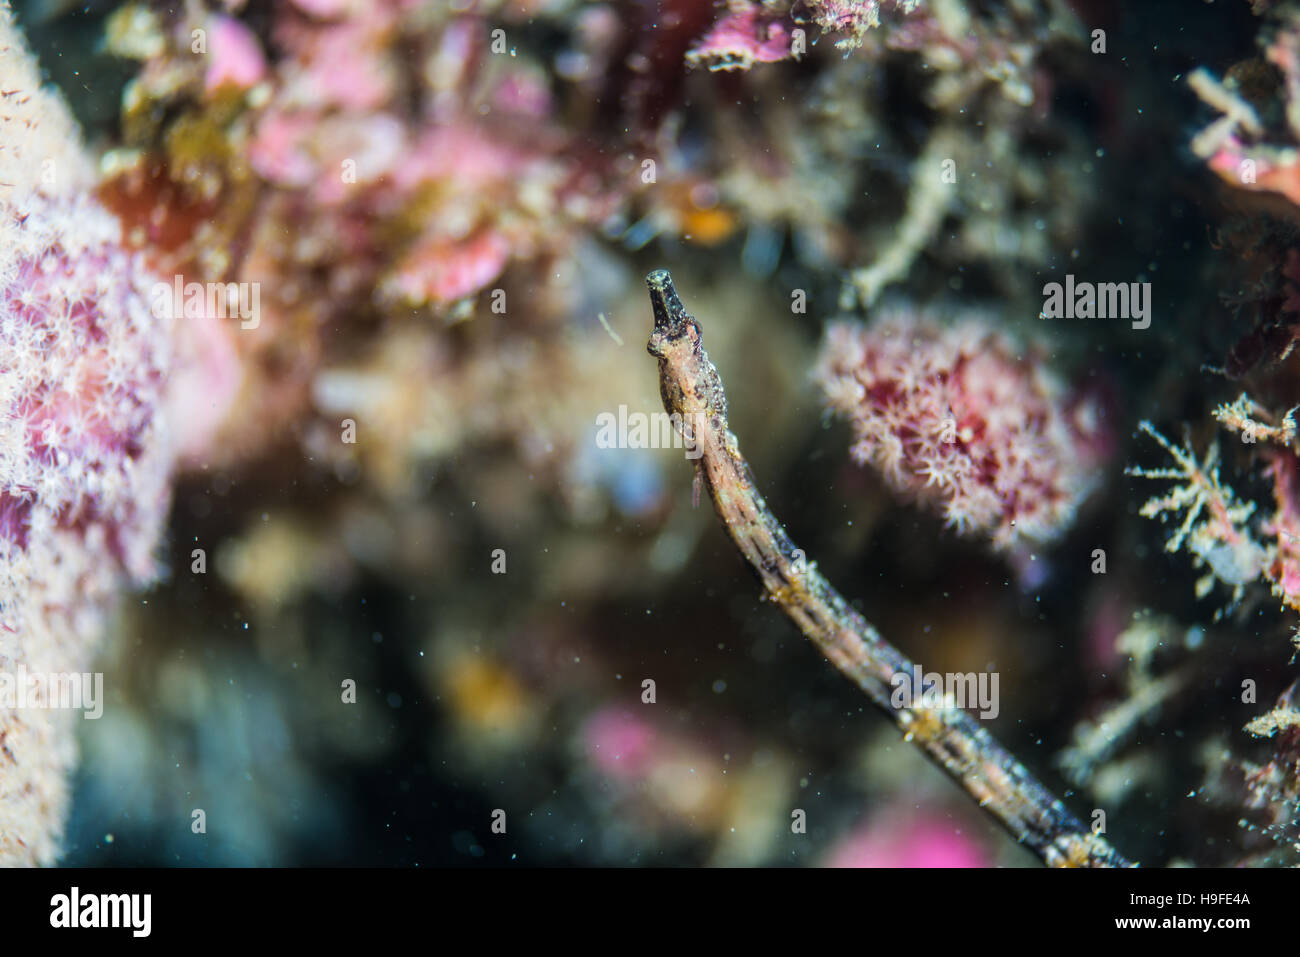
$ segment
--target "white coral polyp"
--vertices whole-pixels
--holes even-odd
[[[0,191],[0,675],[86,672],[92,665],[107,611],[124,584],[146,582],[155,572],[155,547],[168,510],[172,452],[161,410],[170,357],[171,328],[148,310],[150,281],[138,259],[123,247],[119,223],[90,196],[94,173],[62,100],[40,88],[36,67],[14,28],[8,6],[0,3],[0,181],[8,187]],[[67,776],[75,761],[73,713],[0,701],[0,865],[50,863],[57,857],[67,802]]]

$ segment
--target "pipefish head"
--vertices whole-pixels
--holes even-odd
[[[672,413],[720,416],[719,421],[725,423],[726,401],[719,375],[702,346],[702,336],[700,323],[684,309],[668,270],[657,270],[646,276],[654,317],[654,325],[647,347],[648,352],[659,360],[660,374],[660,389],[666,411]]]
[[[647,347],[648,353],[663,360],[670,346],[680,346],[684,339],[694,348],[698,348],[701,337],[699,322],[686,311],[676,290],[670,273],[663,268],[647,274],[646,283],[649,289],[654,319],[654,326]]]

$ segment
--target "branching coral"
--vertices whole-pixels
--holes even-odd
[[[1264,763],[1245,762],[1241,770],[1248,795],[1244,805],[1249,809],[1265,816],[1263,831],[1266,837],[1279,844],[1288,844],[1293,850],[1300,851],[1300,712],[1295,705],[1300,684],[1293,684],[1279,699],[1273,709],[1248,723],[1244,729],[1255,737],[1270,739],[1274,750]]]
[[[1215,418],[1257,454],[1273,492],[1273,510],[1257,516],[1258,503],[1240,497],[1220,476],[1219,446],[1213,442],[1199,461],[1188,442],[1177,447],[1145,421],[1139,427],[1165,449],[1176,464],[1170,469],[1129,468],[1130,475],[1176,483],[1167,495],[1152,498],[1141,507],[1142,516],[1179,522],[1165,543],[1168,551],[1188,550],[1198,566],[1209,569],[1197,584],[1198,597],[1208,593],[1216,581],[1231,588],[1234,606],[1253,582],[1266,581],[1286,608],[1300,611],[1300,499],[1296,495],[1300,466],[1295,455],[1296,427],[1293,408],[1278,416],[1270,413],[1244,394],[1214,410]],[[1207,779],[1211,798],[1222,806],[1242,806],[1267,818],[1263,833],[1278,842],[1295,844],[1300,832],[1300,805],[1295,784],[1297,737],[1292,702],[1294,687],[1274,709],[1250,722],[1244,730],[1258,737],[1278,737],[1274,757],[1262,765],[1231,756],[1230,749],[1213,755]],[[1148,710],[1139,701],[1155,692],[1166,698],[1166,679],[1158,682],[1139,681],[1129,708]],[[1233,782],[1244,783],[1245,796],[1238,796]]]
[[[1300,135],[1300,19],[1292,14],[1283,17],[1263,43],[1267,61],[1282,72],[1283,80],[1281,92],[1287,129],[1283,136],[1266,129],[1255,106],[1240,93],[1241,84],[1235,76],[1222,81],[1203,68],[1192,73],[1188,80],[1194,92],[1221,116],[1192,139],[1192,148],[1223,181],[1244,190],[1279,194],[1291,203],[1300,205],[1300,149],[1283,141]],[[1248,78],[1258,73],[1248,66],[1239,71]]]
[[[1242,730],[1262,741],[1229,741],[1223,725],[1202,739],[1183,732],[1189,752],[1182,754],[1152,749],[1150,739],[1183,728],[1205,712],[1205,695],[1223,683],[1224,663],[1215,653],[1227,652],[1231,631],[1194,625],[1181,628],[1173,619],[1140,609],[1114,642],[1115,666],[1122,676],[1121,693],[1092,719],[1076,725],[1074,742],[1057,760],[1074,784],[1089,788],[1099,801],[1111,806],[1140,804],[1147,789],[1182,773],[1192,788],[1186,796],[1195,800],[1188,812],[1221,825],[1239,825],[1240,834],[1215,852],[1219,865],[1245,866],[1293,863],[1300,848],[1300,809],[1297,773],[1300,714],[1294,709],[1295,684],[1281,695],[1273,709],[1249,721]],[[1237,645],[1232,650],[1236,666],[1259,658]],[[1205,774],[1188,773],[1183,767],[1191,762],[1205,765]],[[1209,715],[1215,723],[1223,716],[1216,710]]]
[[[845,0],[811,0],[809,7],[811,17],[817,24],[830,33],[844,35],[837,42],[838,47],[851,49],[861,46],[868,31],[880,26],[882,9],[886,14],[901,18],[917,12],[924,5],[922,0]],[[935,6],[942,6],[942,0]]]
[[[1207,595],[1216,580],[1232,589],[1233,603],[1240,601],[1248,584],[1263,579],[1285,606],[1300,611],[1300,506],[1296,486],[1298,463],[1292,447],[1295,439],[1294,409],[1274,419],[1243,394],[1236,401],[1219,406],[1214,415],[1226,428],[1238,432],[1247,446],[1259,444],[1273,490],[1274,508],[1267,517],[1256,518],[1257,502],[1242,499],[1220,477],[1219,447],[1213,442],[1199,461],[1189,445],[1175,446],[1148,422],[1140,423],[1141,430],[1156,440],[1175,462],[1172,468],[1131,467],[1128,471],[1133,476],[1176,483],[1167,495],[1152,498],[1142,506],[1141,515],[1163,521],[1172,516],[1179,524],[1165,542],[1169,553],[1187,549],[1194,557],[1197,567],[1208,567],[1208,572],[1197,584],[1197,596]]]
[[[1211,443],[1202,460],[1198,461],[1191,447],[1177,447],[1145,421],[1140,424],[1141,430],[1152,437],[1174,459],[1175,467],[1154,469],[1131,467],[1128,474],[1147,479],[1177,483],[1167,495],[1150,499],[1141,507],[1143,517],[1165,519],[1170,515],[1180,522],[1166,541],[1166,550],[1176,552],[1186,547],[1195,556],[1197,566],[1209,565],[1210,572],[1197,585],[1198,597],[1207,594],[1216,579],[1232,588],[1234,600],[1240,600],[1245,586],[1259,577],[1266,565],[1267,554],[1251,535],[1248,524],[1257,509],[1254,502],[1239,500],[1232,489],[1221,481],[1219,475],[1219,446]]]
[[[1052,50],[1081,44],[1080,26],[1064,3],[1018,3],[1006,9],[973,11],[958,3],[848,2],[796,4],[737,0],[723,9],[715,26],[687,55],[687,62],[720,70],[744,70],[761,63],[809,58],[819,69],[808,92],[789,66],[760,69],[739,81],[765,104],[756,129],[734,138],[730,126],[751,127],[751,119],[728,125],[726,106],[719,103],[722,171],[713,179],[725,206],[756,228],[750,233],[756,247],[782,227],[791,226],[802,256],[854,266],[840,306],[850,308],[853,297],[869,308],[885,286],[904,280],[923,252],[960,263],[1012,258],[1041,265],[1049,258],[1050,240],[1076,234],[1081,202],[1078,167],[1087,168],[1088,143],[1066,138],[1047,162],[1040,144],[1028,149],[1025,142],[1041,135],[1055,77],[1040,63]],[[934,117],[922,145],[890,142],[894,131],[878,122],[888,69],[920,69],[923,80],[915,93]],[[911,168],[903,183],[904,208],[894,212],[899,168]],[[876,209],[861,217],[851,203],[855,196],[870,196]],[[834,55],[810,33],[835,37],[842,56]],[[957,222],[950,239],[942,237],[942,226]],[[862,223],[849,235],[845,223]],[[847,167],[861,186],[844,176]]]
[[[1047,39],[1076,31],[1073,15],[1065,4],[1022,2],[993,14],[972,11],[967,5],[946,0],[808,0],[799,4],[785,0],[730,0],[711,30],[689,51],[686,62],[720,70],[749,69],[757,64],[800,58],[822,34],[832,38],[837,49],[845,53],[866,49],[866,55],[876,56],[884,49],[918,51],[942,77],[933,90],[937,102],[949,103],[968,98],[976,89],[989,82],[1000,86],[1007,97],[1024,106],[1034,101],[1032,66]]]
[[[1186,687],[1188,678],[1186,670],[1167,668],[1157,672],[1154,663],[1159,653],[1196,644],[1200,637],[1199,629],[1188,629],[1181,635],[1171,621],[1141,614],[1115,640],[1115,650],[1125,663],[1123,670],[1125,684],[1123,698],[1092,720],[1076,726],[1073,744],[1060,755],[1058,762],[1074,784],[1083,785],[1092,780],[1094,773],[1135,736],[1143,723],[1153,721],[1167,702]],[[1123,782],[1122,789],[1126,790],[1134,783],[1131,779]]]

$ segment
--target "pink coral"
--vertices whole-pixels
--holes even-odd
[[[153,571],[151,555],[164,485],[158,480],[150,490],[139,485],[142,451],[148,446],[170,352],[167,340],[145,304],[148,286],[131,257],[119,244],[117,223],[88,199],[76,197],[61,202],[29,203],[22,214],[10,207],[7,222],[0,225],[13,239],[0,282],[0,409],[0,439],[6,452],[0,471],[3,491],[24,500],[28,529],[69,531],[84,540],[95,529],[111,556],[136,578],[147,578]],[[10,538],[8,546],[29,547],[22,538]],[[150,525],[150,534],[135,534]]]
[[[919,815],[913,812],[899,815],[888,814],[852,834],[832,847],[824,865],[833,868],[977,868],[990,866],[989,854],[978,843],[935,811]]]
[[[41,89],[37,69],[14,30],[8,6],[0,6],[0,179],[8,188],[0,193],[0,677],[28,672],[58,676],[88,670],[109,608],[124,583],[149,579],[155,573],[154,548],[168,511],[172,450],[163,415],[164,387],[171,364],[169,323],[153,318],[148,305],[149,279],[138,257],[124,249],[119,223],[89,195],[95,173],[62,100]],[[47,863],[55,858],[67,799],[67,774],[75,761],[75,740],[67,712],[0,699],[0,865]]]
[[[588,720],[583,733],[584,744],[592,761],[599,770],[613,778],[635,780],[645,777],[653,767],[656,756],[656,743],[657,733],[653,725],[626,711],[609,708],[598,711]]]
[[[1300,486],[1300,477],[1296,456],[1288,451],[1270,450],[1266,472],[1272,483],[1276,509],[1270,519],[1263,524],[1263,531],[1275,538],[1276,547],[1271,561],[1264,570],[1264,576],[1274,584],[1274,593],[1280,596],[1292,607],[1300,607]]]
[[[755,4],[734,7],[718,22],[701,42],[687,54],[687,61],[692,64],[705,63],[713,70],[749,69],[753,64],[777,62],[794,56],[792,26]]]
[[[225,86],[232,86],[238,89],[246,89],[261,81],[266,76],[266,61],[257,39],[249,28],[233,18],[218,15],[213,17],[211,25],[211,60],[205,79],[205,88],[209,93]]]
[[[460,15],[403,0],[318,2],[276,5],[267,18],[254,18],[267,62],[255,89],[245,96],[207,96],[212,62],[190,52],[190,14],[159,15],[163,48],[152,53],[133,87],[130,125],[143,116],[174,119],[139,124],[141,149],[106,178],[99,193],[146,246],[151,265],[166,277],[258,284],[264,297],[257,329],[182,328],[182,352],[201,357],[207,337],[220,345],[213,365],[188,378],[220,388],[203,409],[204,424],[220,419],[215,440],[187,443],[186,461],[227,462],[254,455],[307,416],[314,376],[382,340],[380,319],[406,320],[414,309],[457,320],[472,315],[479,297],[495,288],[521,288],[536,278],[558,289],[566,272],[557,267],[596,224],[608,223],[629,190],[646,184],[618,167],[623,163],[565,125],[543,66],[521,49],[495,54],[494,24],[477,12]],[[240,55],[227,71],[252,79],[252,48],[235,41],[217,52]]]
[[[510,251],[509,243],[500,233],[488,231],[463,242],[456,243],[438,238],[427,239],[408,253],[390,282],[390,288],[411,302],[449,303],[480,291],[499,276],[506,265]]]
[[[824,32],[840,36],[837,45],[847,50],[861,46],[868,31],[881,26],[882,7],[898,24],[921,7],[921,0],[808,0],[800,4],[762,3],[757,0],[730,0],[725,11],[709,32],[687,55],[688,64],[708,64],[711,70],[747,70],[757,63],[771,63],[798,57],[807,48],[796,43],[796,32],[804,33],[795,23],[815,22]],[[924,26],[922,35],[925,39],[952,42],[928,17],[917,16]],[[905,39],[905,44],[919,41],[920,37]]]
[[[1198,96],[1223,115],[1194,138],[1191,145],[1194,152],[1206,160],[1209,168],[1229,184],[1246,190],[1278,193],[1294,204],[1300,204],[1300,168],[1294,148],[1264,141],[1265,129],[1253,104],[1242,98],[1235,89],[1235,82],[1222,83],[1202,67],[1189,75],[1189,83]],[[1266,57],[1283,75],[1284,110],[1292,138],[1300,129],[1300,111],[1296,108],[1300,97],[1300,25],[1293,21],[1282,26],[1265,46]]]
[[[1047,542],[1064,530],[1088,489],[1101,438],[1100,415],[1093,402],[1075,399],[1037,356],[1025,353],[981,319],[968,318],[946,328],[927,318],[895,314],[868,328],[844,322],[829,328],[816,374],[828,405],[851,422],[855,436],[852,457],[879,470],[893,490],[942,512],[947,524],[960,532],[987,533],[1000,550],[1026,541]]]

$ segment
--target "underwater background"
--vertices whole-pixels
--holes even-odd
[[[1300,730],[1296,628],[1300,607],[1300,377],[1291,350],[1300,328],[1300,13],[1293,2],[1022,0],[195,0],[185,3],[17,2],[14,28],[80,129],[81,199],[120,222],[120,234],[77,254],[69,238],[0,271],[6,328],[41,322],[55,300],[104,312],[86,349],[117,315],[97,276],[121,268],[137,302],[164,296],[174,309],[124,362],[122,393],[145,416],[118,458],[156,448],[165,493],[128,515],[97,485],[47,520],[98,570],[114,569],[113,597],[65,614],[95,624],[79,669],[104,674],[103,717],[70,723],[77,751],[42,778],[52,798],[27,825],[53,835],[41,863],[124,866],[1035,866],[1038,861],[880,714],[767,599],[704,495],[694,506],[691,450],[635,423],[663,414],[645,275],[667,268],[727,388],[729,421],[767,504],[817,568],[885,638],[931,673],[998,676],[987,729],[1085,824],[1143,866],[1294,866],[1300,846]],[[0,459],[0,537],[34,556],[43,491]],[[45,215],[50,235],[75,235],[89,214],[57,197],[13,216],[15,234]],[[34,558],[0,585],[35,595],[64,571]],[[49,626],[15,629],[13,660],[39,660]],[[155,560],[138,570],[121,556],[133,533]],[[31,452],[40,471],[62,462],[50,442]],[[84,291],[53,287],[51,256]],[[3,390],[7,418],[38,414]],[[93,456],[68,482],[109,469]],[[31,620],[55,614],[31,597]]]

